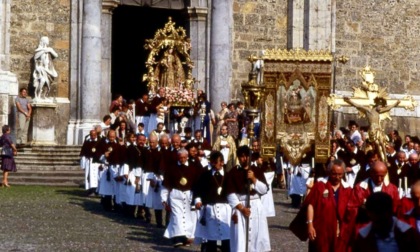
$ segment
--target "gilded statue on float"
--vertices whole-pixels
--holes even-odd
[[[173,96],[167,97],[172,104],[177,105],[191,105],[193,102],[193,91],[195,80],[192,76],[193,63],[190,58],[191,43],[189,38],[187,37],[185,29],[181,27],[176,28],[174,23],[169,16],[169,20],[162,29],[158,29],[155,34],[153,39],[147,39],[145,43],[144,48],[150,52],[146,62],[147,73],[143,75],[143,81],[147,83],[150,97],[153,97],[160,88],[165,87],[167,95],[170,94]]]

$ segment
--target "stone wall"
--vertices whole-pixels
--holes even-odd
[[[337,18],[336,43],[337,55],[349,55],[350,61],[345,65],[338,65],[337,70],[336,86],[338,90],[351,90],[351,86],[361,83],[358,72],[368,62],[376,72],[376,83],[381,86],[387,87],[389,93],[419,95],[420,91],[418,87],[420,83],[420,44],[419,29],[420,18],[419,13],[420,1],[374,0],[355,0],[351,1],[337,1]]]
[[[358,73],[368,62],[376,72],[375,82],[380,86],[385,87],[391,95],[402,94],[416,95],[415,99],[419,102],[420,86],[420,45],[419,28],[420,18],[418,14],[420,9],[420,1],[372,0],[355,0],[351,1],[337,1],[336,55],[347,55],[350,59],[346,65],[337,64],[336,90],[352,91],[351,87],[360,85],[361,79]],[[414,112],[397,109],[391,112],[393,120],[384,122],[386,133],[393,129],[397,129],[403,134],[420,135],[420,110],[418,106]],[[338,120],[342,122],[340,126],[345,126],[349,119],[356,119],[356,114],[343,114],[339,113]],[[366,120],[360,120],[361,125],[366,125]]]
[[[264,49],[278,48],[285,49],[287,45],[287,0],[259,0],[253,1],[235,0],[233,4],[233,17],[234,21],[233,36],[233,63],[232,68],[233,72],[232,79],[232,99],[242,99],[241,89],[240,86],[243,81],[247,81],[249,72],[251,69],[251,65],[246,59],[252,54],[257,55]]]
[[[59,75],[52,87],[50,96],[64,97],[68,98],[69,90],[68,82],[69,70],[70,5],[70,0],[12,0],[11,5],[10,46],[11,61],[10,64],[10,70],[17,75],[21,87],[32,87],[31,79],[33,66],[33,55],[35,50],[38,46],[41,36],[48,36],[50,40],[50,46],[58,53],[58,57],[54,61],[54,65]]]

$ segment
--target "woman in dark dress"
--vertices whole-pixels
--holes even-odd
[[[2,128],[2,132],[3,134],[0,138],[0,145],[3,149],[1,155],[2,159],[2,163],[1,170],[3,170],[3,176],[2,187],[10,187],[8,183],[8,173],[11,172],[16,172],[16,166],[14,158],[15,155],[17,155],[17,150],[15,146],[11,140],[10,134],[11,130],[10,126],[6,125],[5,124]]]
[[[235,140],[238,138],[239,132],[238,126],[238,122],[237,117],[238,119],[238,113],[234,104],[232,103],[228,105],[228,107],[229,111],[225,114],[224,121],[227,124],[228,128],[228,134],[232,136]]]

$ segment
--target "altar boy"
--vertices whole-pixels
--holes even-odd
[[[221,241],[221,251],[226,252],[230,251],[230,228],[231,214],[232,210],[227,201],[227,196],[224,184],[225,180],[224,161],[222,152],[214,151],[210,155],[210,169],[202,174],[198,180],[197,187],[194,191],[195,203],[196,209],[201,209],[201,217],[196,229],[195,236],[207,240],[206,247],[206,251],[217,251],[217,241]]]

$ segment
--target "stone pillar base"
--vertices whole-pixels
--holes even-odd
[[[57,145],[55,134],[55,130],[54,117],[56,113],[57,104],[53,102],[44,101],[36,101],[31,104],[33,109],[32,124],[32,134],[29,140],[30,144],[33,146]]]
[[[67,132],[67,145],[82,145],[85,139],[85,138],[96,125],[100,125],[102,121],[96,120],[90,120],[84,119],[86,120],[70,120],[68,125]]]
[[[12,122],[9,121],[9,115],[11,115],[12,109],[11,109],[14,105],[14,99],[18,94],[18,83],[16,75],[10,72],[0,70],[0,125],[4,125],[9,124],[12,128],[12,132],[15,132],[14,121]]]

